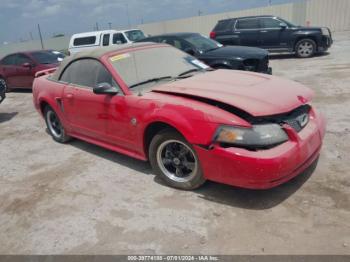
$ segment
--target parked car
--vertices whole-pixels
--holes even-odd
[[[138,29],[131,29],[129,30],[124,30],[120,31],[114,30],[108,30],[88,32],[84,33],[80,33],[72,35],[69,45],[69,53],[72,54],[79,52],[84,51],[95,48],[113,45],[131,43],[141,39],[145,37],[144,33]]]
[[[215,41],[196,33],[175,33],[173,34],[168,34],[149,37],[138,41],[139,42],[146,42],[167,43],[197,58],[213,68],[220,69],[233,69],[267,73],[271,74],[272,70],[269,66],[269,57],[267,51],[259,48],[247,47],[237,47],[225,46]]]
[[[304,58],[312,57],[315,53],[326,52],[331,46],[333,42],[330,29],[325,27],[307,27],[297,26],[281,18],[274,16],[252,16],[248,17],[244,17],[220,20],[210,34],[210,37],[225,45],[238,45],[251,46],[263,48],[273,52],[290,52],[295,53],[297,57]]]
[[[89,52],[83,52],[73,57],[66,58],[55,73],[35,78],[33,92],[35,107],[45,120],[49,131],[54,140],[61,143],[66,142],[72,137],[78,138],[141,160],[149,160],[154,170],[168,185],[182,189],[193,189],[202,185],[207,179],[240,187],[260,189],[274,187],[287,181],[301,173],[317,160],[325,132],[325,124],[323,116],[310,104],[313,92],[299,83],[272,76],[234,70],[214,70],[191,56],[166,44],[144,43],[97,49]]]
[[[31,89],[35,74],[39,71],[52,68],[57,67],[59,63],[58,64],[57,57],[49,50],[42,50],[38,51],[33,51],[14,53],[6,56],[0,60],[0,83],[5,86],[6,91],[9,91],[14,88],[20,88]]]

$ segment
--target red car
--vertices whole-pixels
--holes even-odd
[[[63,61],[60,67],[53,73],[35,78],[33,90],[34,103],[37,110],[43,115],[50,133],[56,142],[66,142],[72,137],[84,140],[141,160],[149,160],[156,174],[160,176],[171,186],[182,189],[193,189],[202,185],[206,180],[210,180],[241,187],[255,189],[267,189],[283,183],[298,175],[316,161],[319,155],[325,131],[325,120],[309,103],[313,94],[311,90],[298,83],[272,76],[249,72],[226,70],[213,70],[195,58],[173,47],[163,44],[142,43],[109,48],[102,48],[80,53]]]
[[[10,91],[15,88],[20,88],[31,89],[35,75],[39,71],[46,69],[54,68],[58,66],[58,61],[57,57],[53,54],[51,50],[48,51],[43,50],[39,51],[22,52],[11,54],[1,59],[0,64],[0,86],[6,90],[6,92]]]

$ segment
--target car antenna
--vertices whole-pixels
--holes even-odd
[[[137,67],[135,59],[135,53],[136,52],[132,53],[132,57],[135,69],[136,78],[139,79]],[[138,96],[143,96],[143,95],[140,88],[138,90]]]

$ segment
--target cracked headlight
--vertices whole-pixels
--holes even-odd
[[[282,143],[288,140],[288,137],[285,131],[277,124],[260,124],[255,126],[254,124],[252,128],[248,128],[229,126],[220,126],[215,134],[214,141],[222,144],[250,148],[265,148],[274,146]]]

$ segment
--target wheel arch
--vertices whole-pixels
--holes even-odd
[[[315,35],[307,34],[304,35],[301,35],[297,37],[294,43],[293,47],[293,51],[296,51],[296,46],[299,41],[306,39],[310,39],[314,41],[316,45],[316,51],[318,47],[317,38]]]
[[[158,120],[148,124],[145,128],[143,134],[143,147],[145,154],[146,158],[148,158],[149,148],[151,142],[154,136],[164,130],[169,129],[173,130],[177,132],[186,139],[185,135],[176,127],[172,124],[166,121],[162,120]]]

